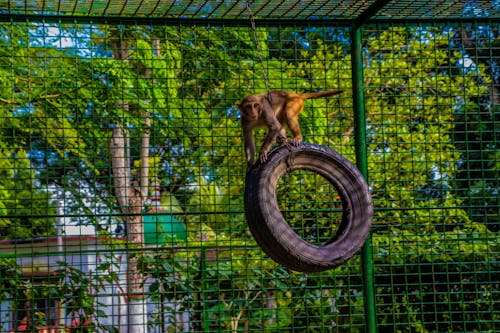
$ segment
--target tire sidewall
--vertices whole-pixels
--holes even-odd
[[[245,209],[249,227],[257,242],[268,255],[276,261],[292,269],[302,271],[319,271],[335,267],[343,263],[353,256],[363,245],[370,230],[373,208],[367,185],[362,175],[348,160],[332,149],[318,145],[303,143],[299,146],[289,149],[283,146],[275,149],[270,153],[266,163],[256,165],[247,173],[245,191]],[[349,216],[344,216],[339,226],[340,231],[327,243],[319,246],[308,243],[296,234],[280,212],[276,195],[276,186],[280,178],[285,174],[295,170],[308,170],[319,174],[329,181],[337,191]]]

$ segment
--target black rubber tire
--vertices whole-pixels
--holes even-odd
[[[262,163],[257,162],[249,171],[246,176],[245,191],[245,209],[247,222],[251,232],[257,242],[267,255],[277,262],[293,270],[304,272],[317,272],[333,268],[342,264],[352,257],[363,245],[370,231],[373,214],[373,206],[367,185],[363,177],[357,168],[340,154],[333,150],[324,146],[306,143],[302,143],[297,147],[283,145],[271,151],[266,162]],[[321,175],[336,188],[342,202],[342,218],[338,225],[336,234],[327,242],[321,246],[313,245],[305,241],[291,228],[282,215],[277,202],[276,193],[276,187],[279,179],[285,174],[294,170],[308,170]]]

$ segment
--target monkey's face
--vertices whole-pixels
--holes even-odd
[[[239,110],[240,108],[242,120],[253,122],[257,121],[259,118],[261,111],[261,106],[262,101],[256,96],[248,96],[239,104],[238,105]]]

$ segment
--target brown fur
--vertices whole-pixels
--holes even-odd
[[[254,128],[264,127],[268,127],[269,131],[262,145],[259,156],[260,162],[266,162],[269,150],[276,139],[280,143],[286,143],[286,133],[285,128],[288,127],[292,135],[292,145],[299,145],[302,140],[302,136],[298,119],[298,117],[304,106],[304,101],[308,99],[322,98],[340,94],[346,90],[340,89],[338,90],[332,90],[300,94],[283,91],[273,91],[264,93],[257,95],[250,95],[245,98],[237,105],[241,112],[241,124],[243,131],[246,158],[247,160],[247,171],[254,163],[255,145],[252,132]]]

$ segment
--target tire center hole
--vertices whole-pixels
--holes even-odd
[[[314,172],[306,170],[296,170],[284,174],[278,181],[276,188],[276,194],[279,207],[283,216],[294,231],[303,239],[311,244],[319,246],[328,242],[340,230],[339,225],[342,219],[343,213],[343,208],[341,199],[336,189],[322,176]]]

